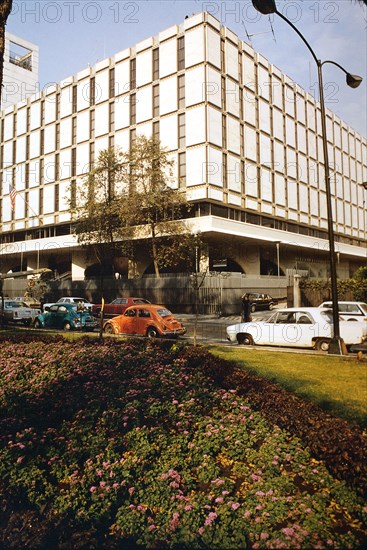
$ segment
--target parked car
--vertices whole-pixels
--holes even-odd
[[[104,324],[103,328],[106,333],[115,334],[121,334],[147,336],[151,338],[160,337],[168,337],[175,338],[186,333],[185,327],[178,321],[174,318],[173,314],[162,305],[148,304],[140,304],[128,307],[123,314],[115,317],[107,321]]]
[[[354,321],[367,321],[367,304],[363,302],[338,301],[338,310],[340,315],[343,320]],[[323,308],[332,308],[332,301],[328,301],[323,303],[318,307]]]
[[[250,304],[250,311],[253,312],[264,309],[272,310],[274,305],[277,301],[268,294],[252,293],[248,293]]]
[[[67,303],[57,303],[48,307],[48,310],[37,316],[34,323],[34,328],[53,328],[62,329],[66,331],[77,329],[92,330],[99,325],[88,309],[78,311],[77,304]]]
[[[312,348],[324,351],[328,351],[333,328],[333,319],[331,310],[326,308],[311,307],[307,308],[289,308],[279,309],[266,320],[235,324],[227,327],[227,341],[248,345],[270,345]],[[360,323],[351,323],[340,320],[340,334],[347,347],[353,344],[360,344],[367,341],[367,327]]]
[[[89,302],[84,298],[80,297],[71,297],[67,296],[69,297],[63,297],[58,300],[55,302],[51,302],[43,304],[43,311],[45,311],[47,307],[48,308],[54,304],[73,304],[78,305],[78,304],[82,305],[84,309],[89,309],[91,310],[94,304],[93,304]]]
[[[127,308],[133,305],[138,304],[149,304],[150,302],[143,298],[128,297],[126,298],[119,297],[114,300],[110,303],[104,305],[104,309],[103,314],[105,318],[108,318],[123,314]],[[102,304],[95,304],[92,308],[92,314],[98,317],[101,313]]]
[[[2,308],[2,302],[0,299],[0,314],[5,322],[21,323],[25,325],[30,325],[37,315],[41,313],[41,309],[32,308],[28,307],[26,303],[19,300],[5,299],[4,302],[4,308]]]

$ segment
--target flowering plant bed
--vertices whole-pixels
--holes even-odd
[[[352,489],[329,473],[324,463],[313,458],[299,439],[268,420],[234,389],[220,387],[231,365],[202,350],[164,342],[130,341],[126,343],[85,339],[79,342],[53,341],[22,342],[0,341],[0,498],[2,513],[0,520],[0,546],[7,548],[121,548],[139,546],[150,548],[178,547],[197,548],[355,548],[367,541],[367,508],[362,498]]]

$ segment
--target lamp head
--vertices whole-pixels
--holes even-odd
[[[363,79],[359,76],[357,75],[353,75],[349,73],[347,73],[346,78],[347,85],[351,87],[352,88],[357,88],[361,83]]]
[[[276,8],[275,0],[252,0],[252,3],[255,9],[259,12],[264,15],[268,15],[274,13],[276,13],[277,9]]]

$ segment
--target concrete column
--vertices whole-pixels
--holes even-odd
[[[86,267],[84,255],[77,252],[72,253],[72,261],[71,265],[72,279],[73,281],[78,280],[84,280],[85,265]]]
[[[299,274],[295,274],[293,278],[293,306],[296,307],[301,307],[301,296],[300,289],[299,285],[301,276]]]

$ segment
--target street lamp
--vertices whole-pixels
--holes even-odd
[[[338,354],[342,355],[344,352],[344,344],[340,334],[338,303],[337,274],[336,269],[335,246],[330,181],[330,174],[327,143],[326,126],[326,118],[323,88],[322,69],[323,65],[327,63],[332,64],[340,68],[346,75],[346,81],[347,85],[353,88],[357,88],[362,81],[362,77],[349,73],[340,65],[334,61],[326,60],[322,62],[317,57],[313,50],[305,38],[297,28],[282,14],[276,8],[275,0],[252,0],[253,5],[256,10],[262,14],[267,15],[274,13],[276,14],[295,30],[307,47],[316,63],[318,72],[319,97],[321,112],[322,136],[324,159],[326,199],[327,203],[328,232],[330,263],[330,271],[332,298],[333,324],[333,337],[330,342],[329,353]]]

